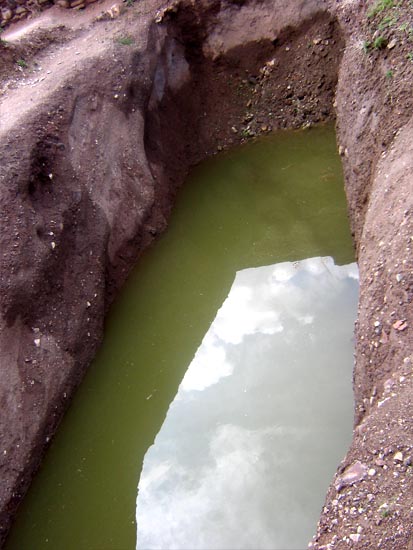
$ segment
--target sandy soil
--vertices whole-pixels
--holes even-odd
[[[376,2],[296,0],[287,3],[276,0],[175,2],[165,11],[166,2],[142,0],[114,10],[112,1],[94,4],[83,12],[48,9],[36,20],[22,22],[2,34],[0,78],[0,205],[2,212],[0,232],[1,380],[0,538],[4,538],[16,507],[28,485],[68,403],[101,341],[104,311],[141,253],[165,226],[176,191],[190,165],[233,144],[281,127],[300,127],[337,117],[339,149],[343,159],[350,218],[359,261],[361,286],[354,379],[355,401],[355,426],[353,442],[330,487],[312,548],[412,548],[412,346],[411,342],[413,277],[412,246],[412,68],[409,28],[413,26],[407,0],[390,12],[371,13]]]

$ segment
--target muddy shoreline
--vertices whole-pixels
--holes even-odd
[[[233,144],[279,128],[307,126],[337,117],[339,151],[343,159],[351,225],[359,261],[361,289],[356,336],[356,360],[354,383],[356,413],[353,443],[330,487],[312,548],[409,548],[412,540],[412,403],[412,346],[409,341],[413,315],[410,305],[413,292],[411,165],[411,85],[413,64],[408,60],[409,44],[395,31],[396,45],[365,51],[375,23],[363,2],[293,1],[286,6],[278,1],[183,1],[165,9],[166,3],[148,0],[124,10],[115,19],[84,15],[80,26],[66,20],[37,35],[36,41],[0,44],[3,60],[0,102],[1,257],[0,262],[1,312],[1,372],[0,539],[4,540],[16,509],[73,394],[101,342],[104,313],[140,254],[166,226],[177,188],[192,164]],[[398,15],[410,22],[407,2]],[[360,477],[348,483],[352,468],[358,468]],[[15,66],[23,58],[28,67]]]

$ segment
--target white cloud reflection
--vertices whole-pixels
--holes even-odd
[[[228,297],[223,304],[189,367],[155,442],[145,456],[137,500],[137,549],[173,549],[290,548],[305,547],[312,533],[324,497],[325,489],[351,435],[352,409],[351,378],[353,348],[351,342],[357,302],[357,265],[335,266],[332,258],[313,258],[304,261],[244,270],[237,273]]]
[[[312,303],[317,297],[321,300],[325,288],[336,284],[345,278],[359,279],[356,263],[345,266],[335,266],[333,258],[312,258],[297,262],[286,262],[270,266],[242,270],[237,273],[229,294],[219,311],[186,373],[180,387],[181,391],[202,390],[233,373],[234,366],[228,361],[225,348],[227,344],[239,345],[246,336],[256,334],[273,335],[284,330],[282,319],[286,317],[293,318],[305,325],[311,324],[315,319],[311,313]],[[318,279],[314,286],[314,277]]]
[[[201,391],[210,386],[218,382],[221,378],[226,377],[232,374],[234,366],[227,361],[225,348],[222,343],[213,331],[209,331],[204,339],[184,377],[180,387],[180,391],[187,391],[196,390]]]

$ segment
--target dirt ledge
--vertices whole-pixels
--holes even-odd
[[[399,37],[395,47],[365,52],[363,46],[374,22],[362,0],[333,1],[295,0],[288,3],[268,0],[175,2],[169,8],[155,0],[145,0],[127,10],[115,21],[87,21],[52,32],[57,40],[26,55],[38,63],[16,73],[14,55],[2,75],[0,103],[0,169],[1,241],[0,276],[1,301],[0,366],[1,374],[0,539],[4,540],[12,517],[73,394],[101,341],[104,313],[138,256],[165,227],[176,191],[189,166],[209,154],[277,128],[306,126],[332,118],[336,107],[339,149],[343,157],[350,217],[359,259],[361,288],[354,381],[356,407],[354,440],[329,490],[312,548],[412,548],[412,346],[411,342],[413,277],[411,246],[413,241],[411,179],[412,175],[411,64],[407,63],[409,48]],[[407,1],[401,4],[399,16],[411,22]],[[12,45],[23,56],[25,44]]]

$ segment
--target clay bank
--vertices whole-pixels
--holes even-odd
[[[175,194],[189,167],[209,154],[277,128],[302,126],[337,118],[338,146],[343,161],[350,218],[360,271],[359,313],[356,329],[356,362],[354,374],[355,418],[353,441],[330,486],[312,548],[410,548],[412,543],[412,346],[411,342],[413,277],[412,244],[412,96],[411,30],[413,26],[410,3],[342,1],[185,1],[169,4],[147,0],[127,8],[95,3],[84,12],[63,17],[56,6],[43,13],[38,27],[30,35],[10,26],[0,47],[2,58],[0,91],[1,317],[0,349],[1,451],[0,510],[2,537],[6,536],[12,517],[71,398],[101,342],[104,313],[138,257],[166,225]]]

